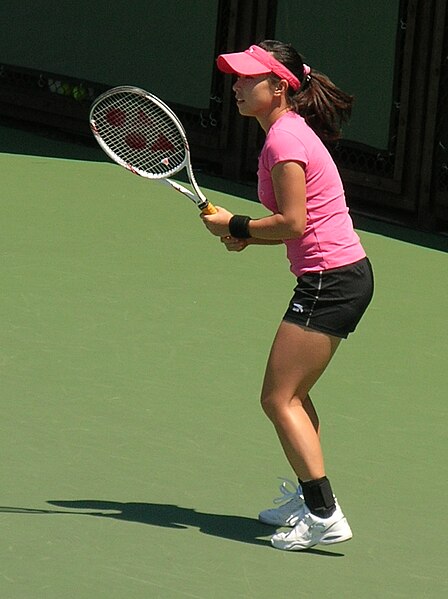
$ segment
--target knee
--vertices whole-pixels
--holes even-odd
[[[275,394],[262,394],[260,401],[262,409],[268,418],[274,423],[279,422],[284,418],[288,418],[290,414],[291,409],[297,409],[297,407],[303,407],[303,402],[299,396],[295,395],[291,397],[285,397]]]
[[[282,415],[289,404],[290,403],[288,399],[282,398],[274,394],[265,395],[263,394],[260,400],[261,406],[266,416],[273,422],[277,422],[281,419]]]
[[[260,399],[260,401],[261,407],[266,416],[271,420],[273,419],[274,409],[274,402],[271,396],[263,395],[262,395]]]

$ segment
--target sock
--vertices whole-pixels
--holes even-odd
[[[311,513],[321,518],[330,518],[336,509],[335,501],[329,480],[326,476],[319,479],[304,482],[299,480],[304,497],[305,502]]]

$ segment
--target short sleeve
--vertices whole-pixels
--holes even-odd
[[[274,166],[281,162],[293,161],[300,162],[306,166],[308,165],[309,159],[307,150],[301,140],[295,134],[283,129],[276,129],[270,131],[266,140],[263,155],[264,163],[267,170],[271,171]]]

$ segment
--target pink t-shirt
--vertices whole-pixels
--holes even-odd
[[[306,180],[306,193],[307,221],[303,236],[297,239],[284,241],[291,266],[291,271],[298,277],[307,272],[327,270],[351,264],[365,257],[365,252],[356,233],[346,204],[343,185],[335,163],[323,143],[302,117],[291,110],[276,120],[269,130],[259,158],[258,171],[258,193],[261,203],[273,213],[279,213],[271,178],[271,170],[278,163],[288,161],[297,161],[304,165]]]

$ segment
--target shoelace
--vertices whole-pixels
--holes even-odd
[[[281,477],[277,478],[282,481],[281,486],[280,484],[279,489],[281,496],[273,499],[273,503],[278,504],[282,503],[286,503],[291,500],[298,496],[298,492],[299,486],[289,479]]]

